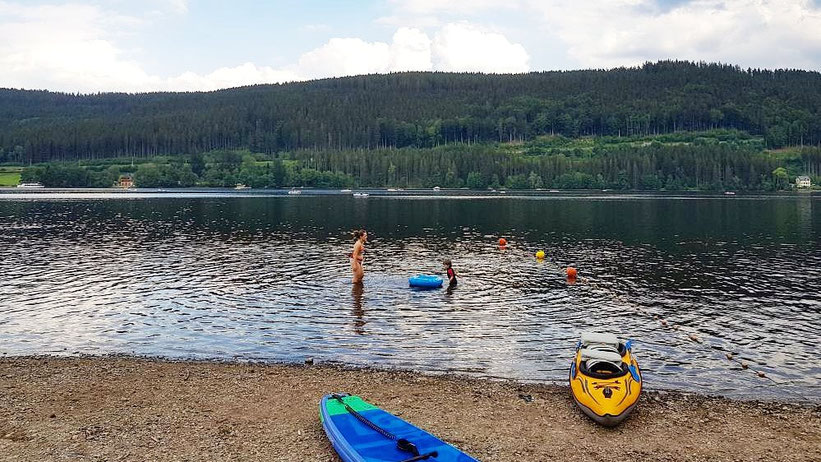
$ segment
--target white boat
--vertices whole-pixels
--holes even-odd
[[[302,193],[302,191],[297,189],[292,189],[288,191],[289,196],[290,195],[298,195]]]
[[[730,195],[728,196],[736,195],[736,193],[732,191],[728,191],[724,192],[724,195]]]
[[[360,193],[354,193],[353,195],[354,197],[363,198],[368,197],[369,195],[368,193],[364,193],[358,192]]]
[[[558,193],[561,191],[554,189],[549,190],[550,193]]]
[[[17,188],[45,188],[43,187],[45,186],[40,183],[22,183],[17,185]]]
[[[394,188],[388,188],[387,191],[390,192],[395,192],[398,190]]]
[[[239,190],[250,189],[249,186],[246,185],[241,183],[237,183],[234,188],[235,190]]]
[[[433,191],[440,191],[441,189],[441,188],[437,186],[433,188]]]
[[[350,189],[341,189],[340,192],[343,193],[350,193],[353,191]]]

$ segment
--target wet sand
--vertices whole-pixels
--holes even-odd
[[[115,357],[96,358],[0,358],[0,461],[192,461],[196,460],[255,461],[339,461],[324,434],[318,416],[318,401],[323,394],[336,391],[355,393],[433,433],[483,461],[816,461],[821,460],[821,407],[812,405],[748,402],[678,393],[645,392],[634,414],[620,426],[610,430],[596,425],[575,407],[565,386],[524,384],[457,377],[426,376],[412,373],[317,366],[230,364],[207,362],[176,362]]]

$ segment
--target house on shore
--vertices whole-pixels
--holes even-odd
[[[796,180],[796,187],[799,188],[811,188],[812,184],[811,179],[809,176],[797,176],[795,182]]]
[[[128,175],[125,175],[120,177],[117,183],[117,187],[121,188],[126,189],[133,187],[134,185],[133,177]]]

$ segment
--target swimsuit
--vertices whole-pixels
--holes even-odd
[[[450,280],[452,276],[452,282],[450,282],[450,285],[456,285],[457,283],[455,272],[452,268],[448,268],[447,271],[448,280],[449,278]]]

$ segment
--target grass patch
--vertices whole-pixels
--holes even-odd
[[[0,187],[4,187],[15,186],[19,184],[21,175],[17,172],[10,172],[0,171]]]

